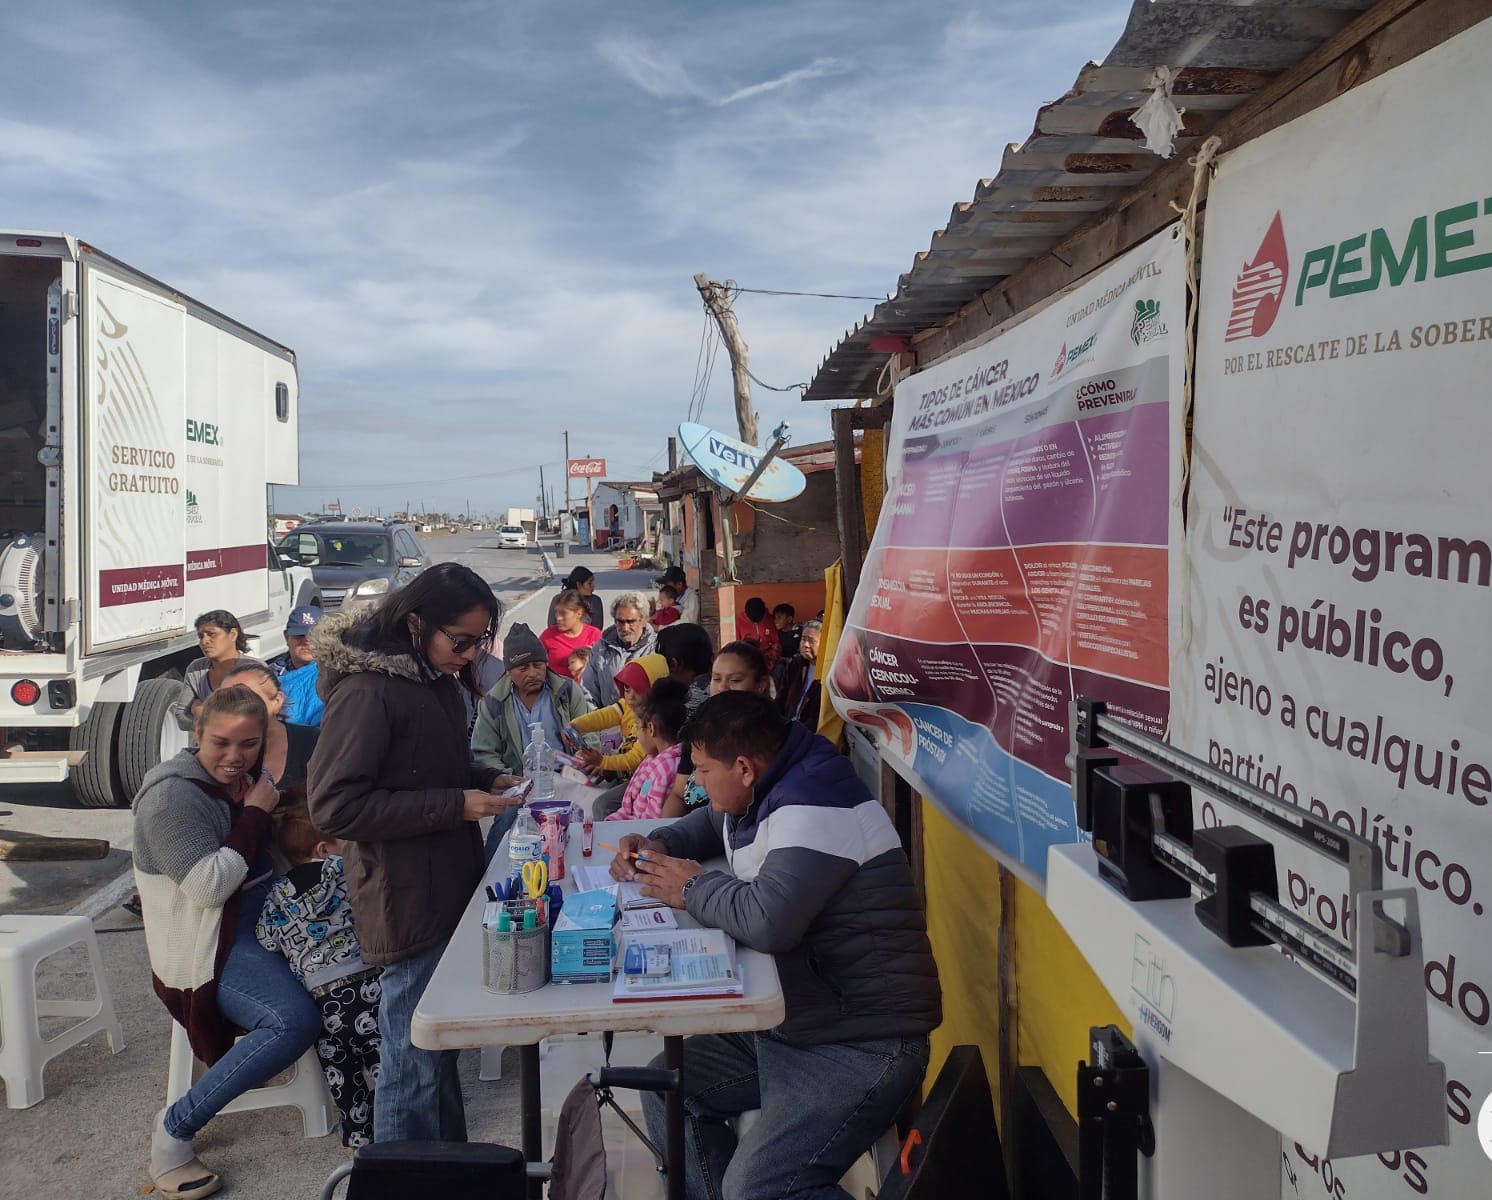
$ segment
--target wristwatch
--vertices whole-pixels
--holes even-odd
[[[701,876],[695,875],[687,879],[683,884],[681,888],[681,900],[687,909],[687,900],[691,889]]]

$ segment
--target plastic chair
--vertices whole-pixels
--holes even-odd
[[[87,918],[64,916],[0,916],[0,1079],[4,1079],[8,1108],[30,1108],[44,1099],[43,1070],[51,1058],[101,1032],[107,1032],[111,1053],[118,1054],[124,1047],[122,1029],[113,1009],[92,924]],[[96,994],[92,1000],[39,998],[36,987],[37,969],[41,961],[58,952],[79,945],[86,947]],[[61,1033],[43,1038],[39,1023],[41,1017],[78,1017],[83,1019]]]
[[[285,1106],[297,1107],[302,1115],[304,1136],[308,1138],[322,1137],[338,1126],[340,1117],[331,1099],[321,1064],[313,1046],[293,1065],[291,1078],[282,1083],[269,1085],[243,1093],[220,1110],[226,1114]],[[196,1078],[198,1062],[193,1055],[185,1029],[173,1020],[166,1104],[171,1105],[189,1090]]]

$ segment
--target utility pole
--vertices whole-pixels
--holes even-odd
[[[729,287],[709,280],[704,273],[694,275],[694,280],[707,309],[715,319],[731,361],[735,409],[741,441],[753,446],[758,445],[757,414],[752,410],[751,401],[748,347],[741,335],[738,323],[732,308],[732,297]]]
[[[549,516],[543,469],[541,464],[539,468],[540,480],[540,490],[539,495],[540,513],[542,521],[547,525]]]
[[[569,464],[570,455],[568,430],[564,431],[565,462],[565,519],[569,519],[571,506]]]

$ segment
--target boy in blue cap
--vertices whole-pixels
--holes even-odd
[[[318,670],[309,636],[324,615],[319,606],[303,605],[292,610],[285,631],[287,651],[270,659],[268,665],[278,674],[285,697],[284,718],[288,723],[319,727],[322,719],[323,703],[317,691]]]

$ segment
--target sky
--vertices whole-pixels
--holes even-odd
[[[556,0],[275,0],[190,4],[174,0],[4,0],[0,19],[8,66],[0,79],[0,227],[70,232],[296,350],[300,372],[301,486],[274,489],[278,512],[314,511],[336,498],[348,509],[496,512],[537,503],[540,465],[560,498],[566,429],[572,457],[606,457],[609,478],[646,479],[666,465],[666,439],[688,415],[699,377],[705,321],[693,274],[755,288],[884,296],[981,178],[996,174],[1005,146],[1028,136],[1039,106],[1064,94],[1086,60],[1101,60],[1122,32],[1129,0],[689,2],[605,3]],[[757,378],[780,388],[802,383],[874,302],[739,294],[735,306]],[[762,434],[788,420],[796,445],[829,437],[828,406],[754,387]],[[728,360],[718,352],[698,419],[735,432]]]

